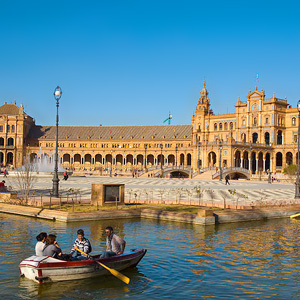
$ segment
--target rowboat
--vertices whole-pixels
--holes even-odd
[[[76,280],[110,274],[108,270],[100,266],[97,262],[101,263],[112,269],[119,271],[132,267],[135,267],[145,255],[147,251],[146,249],[138,250],[133,249],[129,252],[108,258],[99,258],[99,255],[94,256],[90,259],[77,261],[65,261],[47,256],[32,256],[22,261],[19,265],[21,276],[32,280],[39,283],[63,281],[68,280]]]

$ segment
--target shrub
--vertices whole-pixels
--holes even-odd
[[[284,174],[291,175],[296,175],[297,171],[297,165],[292,164],[288,166],[289,167],[284,168]]]

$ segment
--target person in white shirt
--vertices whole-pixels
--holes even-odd
[[[42,232],[36,237],[37,241],[35,248],[36,256],[43,256],[43,251],[45,247],[45,242],[47,237],[47,233],[43,232]]]

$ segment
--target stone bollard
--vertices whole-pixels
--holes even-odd
[[[198,209],[197,215],[194,221],[194,224],[209,225],[214,225],[215,223],[215,217],[212,209],[200,209],[199,211]]]
[[[213,210],[208,208],[206,209],[202,209],[198,210],[197,215],[197,217],[212,217],[213,215]]]

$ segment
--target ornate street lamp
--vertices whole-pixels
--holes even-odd
[[[145,166],[144,165],[145,169],[145,174],[147,171],[147,144],[144,145],[145,151],[145,158],[144,162]]]
[[[271,184],[272,182],[271,173],[269,169],[268,171],[268,183]]]
[[[163,144],[160,144],[161,152],[161,179],[163,176],[163,167],[162,156]]]
[[[300,136],[300,101],[299,99],[297,104],[298,114],[298,129],[297,140],[298,144],[297,153],[297,176],[295,190],[295,199],[299,199],[300,198],[299,189],[300,182],[299,181],[299,160]]]
[[[198,158],[197,162],[198,174],[200,174],[200,152],[201,142],[199,142],[197,143],[198,153]]]
[[[249,168],[250,178],[251,180],[252,166],[252,142],[250,145],[250,164]]]
[[[53,195],[54,197],[58,197],[59,195],[59,191],[58,193],[59,187],[58,168],[58,129],[59,117],[58,113],[59,103],[60,97],[61,99],[62,91],[61,89],[58,85],[54,91],[54,97],[56,101],[57,112],[56,119],[56,139],[55,158],[55,164],[53,180]]]
[[[177,154],[178,148],[178,144],[176,144],[175,151],[176,160],[175,163],[176,169],[177,167]]]
[[[113,159],[113,155],[112,157],[113,150],[111,150],[111,160],[110,173],[110,177],[112,177],[112,169]]]
[[[219,157],[219,171],[220,169],[219,173],[220,171],[219,176],[219,181],[222,181],[222,142],[220,138],[219,143],[220,154]]]

